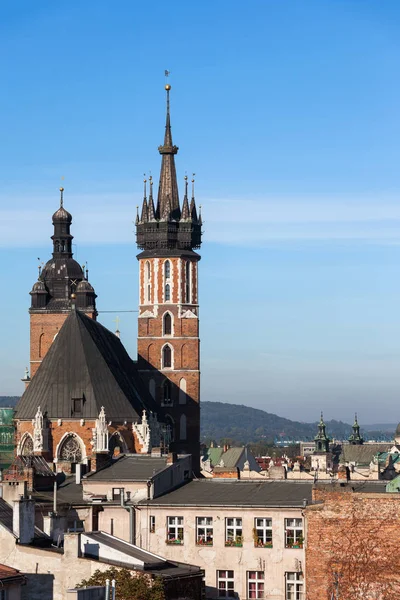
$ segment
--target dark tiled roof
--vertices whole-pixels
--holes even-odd
[[[158,457],[131,455],[123,455],[108,466],[86,477],[92,481],[146,481],[167,467],[167,462],[166,458]]]
[[[166,561],[159,557],[150,553],[148,553],[133,545],[123,540],[99,531],[100,532],[92,532],[84,534],[95,542],[101,543],[106,545],[114,550],[121,552],[131,557],[144,562],[145,566],[160,566],[164,565]]]
[[[56,475],[48,465],[45,459],[41,456],[18,456],[14,461],[12,466],[19,467],[24,467],[33,468],[35,475],[50,477],[56,477]]]
[[[13,532],[13,510],[11,506],[0,497],[0,523],[10,531]]]
[[[328,482],[324,481],[317,482],[316,487],[321,489],[322,488],[328,491],[345,491],[361,493],[385,493],[386,489],[387,481],[367,481],[369,480],[361,481],[352,481],[350,478],[350,481],[344,483],[336,480],[332,480],[332,482]]]
[[[390,449],[394,445],[391,443],[374,443],[372,444],[355,445],[347,444],[343,444],[340,460],[344,462],[353,462],[359,465],[369,465],[376,454],[380,452],[384,452]]]
[[[76,484],[74,475],[66,479],[57,489],[57,505],[85,504],[83,497],[83,490],[81,484]],[[38,502],[53,503],[53,491],[41,491],[33,494],[33,498]]]
[[[311,501],[312,482],[277,481],[259,482],[252,482],[232,480],[200,480],[190,482],[176,490],[150,501],[141,501],[145,504],[187,506],[242,506],[299,507],[303,505],[303,500]]]
[[[196,575],[203,576],[203,571],[197,566],[171,561],[145,551],[123,540],[102,532],[85,533],[85,536],[97,543],[103,544],[127,556],[127,561],[120,564],[124,564],[129,568],[133,567],[129,562],[129,557],[136,559],[144,562],[144,570],[161,577],[172,578],[178,578]]]
[[[16,419],[33,419],[39,405],[46,417],[70,419],[72,415],[72,398],[84,397],[82,414],[79,418],[96,419],[103,405],[109,420],[140,420],[144,409],[160,413],[159,409],[143,384],[135,365],[128,355],[119,338],[97,322],[74,309],[67,318],[34,377],[16,407]]]

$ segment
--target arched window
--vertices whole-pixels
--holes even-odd
[[[156,388],[155,381],[154,379],[150,379],[149,384],[149,392],[151,396],[155,399],[155,392]]]
[[[164,275],[166,280],[170,279],[171,269],[170,261],[168,260],[166,260],[164,264]]]
[[[32,437],[28,434],[27,434],[24,441],[22,445],[21,454],[23,456],[32,456],[34,451],[33,441]]]
[[[169,302],[170,300],[170,284],[167,283],[165,286],[165,302]]]
[[[180,418],[180,440],[186,440],[187,438],[186,415],[182,414]]]
[[[163,404],[166,405],[172,405],[171,388],[171,382],[167,379],[166,379],[163,384]]]
[[[82,449],[79,440],[75,435],[71,433],[63,441],[59,450],[59,460],[74,463],[80,463],[82,460]]]
[[[186,261],[185,270],[186,293],[186,302],[189,303],[191,302],[191,265],[190,261]]]
[[[162,367],[165,368],[171,368],[172,366],[172,351],[170,346],[169,345],[165,345],[162,351]]]
[[[44,353],[44,347],[43,349],[44,339],[44,333],[41,333],[39,339],[39,358],[42,358]]]
[[[172,318],[170,313],[165,313],[164,317],[163,318],[163,335],[172,335]]]
[[[179,383],[179,404],[186,404],[186,379],[182,377]]]

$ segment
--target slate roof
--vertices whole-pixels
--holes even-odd
[[[125,564],[128,568],[132,568],[132,564],[129,561],[129,556],[144,562],[144,570],[158,576],[168,578],[179,578],[197,575],[202,576],[204,572],[197,566],[178,562],[165,559],[149,552],[145,551],[130,543],[100,531],[98,532],[91,532],[83,534],[89,539],[126,555],[127,561],[119,564]],[[112,565],[112,560],[102,559],[97,559],[103,562],[110,562]],[[91,556],[88,552],[84,551],[86,556]],[[136,565],[135,569],[139,569]]]
[[[355,465],[369,465],[373,459],[378,453],[388,451],[393,445],[393,443],[375,443],[371,444],[355,445],[347,444],[343,444],[339,462],[352,462],[357,464]]]
[[[13,532],[13,510],[11,506],[0,497],[0,523],[10,531]]]
[[[178,506],[218,506],[285,507],[303,507],[303,500],[311,501],[312,482],[278,481],[257,482],[234,480],[217,480],[209,479],[205,480],[192,481],[173,491],[150,501],[142,501],[140,504]]]
[[[83,499],[83,489],[81,484],[76,484],[75,476],[70,476],[57,488],[57,505],[68,505],[87,504]],[[53,503],[53,491],[38,491],[33,494],[33,499],[38,502],[47,503]]]
[[[154,475],[167,468],[167,458],[158,457],[131,455],[122,455],[108,466],[96,472],[88,474],[85,478],[90,479],[90,481],[146,481]]]
[[[72,419],[72,398],[84,398],[82,414],[75,418],[96,419],[103,405],[108,419],[117,421],[126,420],[140,420],[144,409],[160,413],[159,409],[141,380],[135,364],[130,358],[118,337],[97,322],[77,310],[72,310],[43,360],[38,370],[16,407],[16,419],[33,419],[39,406],[44,414],[49,418]]]

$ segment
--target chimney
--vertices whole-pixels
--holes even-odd
[[[33,499],[21,497],[20,499],[13,502],[13,531],[18,539],[20,544],[27,544],[31,543],[34,537],[35,519],[35,503]]]
[[[177,453],[175,452],[170,452],[167,457],[167,464],[174,464],[176,461],[177,463]]]
[[[75,466],[75,482],[78,486],[81,482],[82,470],[82,465],[79,463],[78,462]]]

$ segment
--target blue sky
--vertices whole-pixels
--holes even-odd
[[[399,167],[400,107],[400,5],[398,0],[273,0],[180,2],[105,2],[3,0],[0,7],[1,144],[0,149],[0,267],[2,272],[0,370],[0,394],[20,394],[20,380],[29,357],[29,291],[36,277],[38,257],[45,262],[50,256],[51,215],[58,205],[58,188],[64,176],[65,204],[72,216],[78,261],[87,261],[100,310],[135,310],[137,306],[137,265],[132,222],[141,196],[144,171],[158,177],[164,121],[164,69],[170,69],[173,136],[180,149],[177,159],[178,178],[196,171],[197,202],[202,204],[205,223],[200,278],[202,361],[202,399],[248,404],[292,418],[314,421],[322,408],[326,417],[350,420],[357,409],[361,423],[398,421],[399,369],[400,172]],[[136,351],[136,313],[120,313],[122,338],[133,357]],[[101,322],[113,329],[115,314],[101,314]]]

